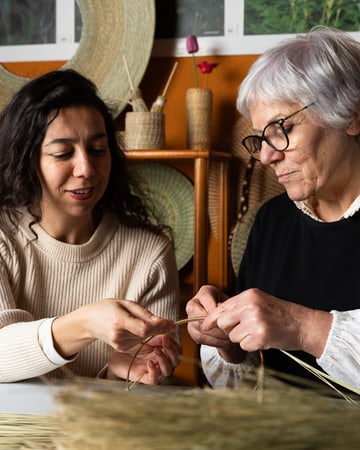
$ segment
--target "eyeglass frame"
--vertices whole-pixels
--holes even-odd
[[[276,151],[283,152],[289,147],[290,143],[288,135],[284,126],[284,122],[292,117],[297,114],[314,105],[315,102],[313,102],[283,118],[278,119],[267,124],[264,128],[262,132],[261,136],[257,135],[249,135],[243,138],[241,142],[251,157],[259,161],[260,159],[255,156],[256,153],[260,153],[263,140]],[[274,146],[271,142],[269,142],[265,136],[266,129],[271,126],[275,124],[279,125],[285,137],[286,141],[286,145],[283,149],[279,149]],[[256,138],[260,142],[260,146],[259,150],[254,153],[246,146],[246,140],[250,138]]]

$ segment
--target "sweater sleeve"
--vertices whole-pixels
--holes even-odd
[[[44,353],[39,341],[38,330],[44,319],[35,321],[12,323],[0,329],[0,382],[10,382],[37,377],[53,370],[63,365],[51,362]]]
[[[359,388],[360,386],[360,359],[358,350],[360,347],[360,336],[359,332],[360,326],[360,309],[341,312],[337,311],[330,311],[333,315],[333,323],[323,353],[317,362],[328,374],[337,379]]]
[[[51,371],[60,366],[51,362],[47,357],[40,344],[39,337],[39,329],[44,319],[34,320],[34,318],[29,312],[22,309],[15,303],[13,291],[17,292],[18,286],[17,279],[19,278],[20,268],[19,260],[14,247],[5,240],[1,238],[0,243],[0,382],[11,382],[36,377]]]
[[[260,361],[258,352],[248,353],[246,358],[242,363],[238,364],[229,363],[222,359],[216,348],[204,345],[202,345],[200,349],[200,354],[203,371],[210,385],[215,388],[221,388],[225,387],[230,388],[238,388],[243,380],[245,379],[246,374],[250,373],[254,368],[259,366]]]

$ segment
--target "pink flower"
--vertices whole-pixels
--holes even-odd
[[[186,44],[187,52],[190,54],[197,53],[199,49],[197,38],[195,35],[188,35],[186,39]]]
[[[196,68],[195,53],[198,52],[199,48],[197,38],[195,35],[188,35],[186,39],[186,46],[188,53],[192,55],[193,70],[194,72],[195,86],[198,87],[199,85],[197,72]]]

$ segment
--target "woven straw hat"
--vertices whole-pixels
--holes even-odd
[[[273,170],[270,167],[262,165],[260,162],[256,162],[251,180],[249,196],[249,210],[271,197],[279,193],[284,191],[283,186],[279,184]],[[253,134],[251,122],[240,114],[235,124],[232,137],[232,152],[235,157],[240,159],[242,168],[239,179],[239,185],[240,189],[244,179],[246,167],[250,158],[250,157],[242,143],[243,138],[250,134]]]
[[[100,96],[107,102],[112,111],[114,116],[118,115],[127,104],[119,99],[128,98],[130,86],[124,63],[123,55],[125,56],[134,87],[138,86],[146,69],[151,53],[155,29],[155,0],[77,0],[82,14],[83,29],[80,43],[76,53],[63,67],[65,69],[70,68],[78,71],[93,81],[98,87]],[[4,67],[0,65],[0,109],[6,105],[12,96],[29,78],[21,77],[7,71]]]
[[[254,220],[257,211],[262,204],[270,198],[284,191],[284,187],[279,184],[273,171],[270,167],[262,165],[260,162],[256,162],[249,183],[248,210],[242,217],[240,213],[231,231],[230,253],[232,264],[235,274],[237,274],[238,270],[246,244],[249,232]],[[240,211],[243,198],[243,194],[242,190],[246,176],[246,171],[250,157],[246,150],[242,144],[242,139],[246,136],[253,133],[252,127],[250,121],[240,114],[235,124],[232,135],[232,152],[234,156],[240,160],[240,167],[236,194],[237,210]]]

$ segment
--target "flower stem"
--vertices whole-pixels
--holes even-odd
[[[195,56],[196,55],[192,54],[193,69],[194,73],[195,85],[197,87],[199,87],[199,83],[198,78],[197,69],[196,65]]]

